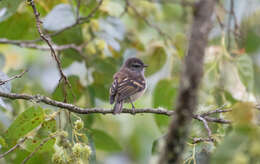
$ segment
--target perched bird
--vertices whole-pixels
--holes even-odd
[[[114,114],[118,114],[122,112],[123,107],[123,103],[131,103],[133,110],[135,110],[133,103],[136,99],[140,97],[144,92],[146,87],[146,84],[144,74],[144,68],[147,67],[140,59],[134,57],[126,60],[126,61],[117,73],[114,74],[114,80],[110,89],[110,104],[113,104],[115,101],[114,109],[113,107],[113,112]]]

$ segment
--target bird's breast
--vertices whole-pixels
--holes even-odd
[[[130,97],[132,102],[136,101],[137,99],[143,95],[146,89],[146,88],[142,90],[143,91],[138,92],[131,96]],[[126,99],[125,101],[126,103],[130,103],[129,99]]]

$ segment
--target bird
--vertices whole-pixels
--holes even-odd
[[[131,103],[133,111],[134,113],[135,109],[133,102],[141,96],[142,96],[145,91],[146,87],[146,80],[144,74],[145,68],[149,66],[145,64],[144,64],[142,60],[138,58],[134,57],[130,58],[128,58],[121,67],[119,71],[118,72],[114,74],[113,79],[112,85],[111,85],[109,93],[110,97],[110,104],[114,104],[113,110],[113,114],[119,114],[122,112],[123,108],[123,103]]]

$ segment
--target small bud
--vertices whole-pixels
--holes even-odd
[[[99,9],[103,12],[106,13],[110,12],[109,11],[109,1],[111,0],[103,0],[103,2]]]
[[[68,132],[64,131],[60,131],[60,136],[66,138],[68,136]]]
[[[56,140],[56,144],[59,146],[65,148],[63,149],[71,148],[71,144],[70,144],[69,140],[62,136],[58,137]]]
[[[87,46],[86,49],[87,53],[92,54],[96,54],[96,49],[93,43],[90,42]]]
[[[85,36],[86,40],[89,41],[91,40],[92,36],[91,37],[90,33],[86,33]]]
[[[76,143],[76,145],[75,143],[72,149],[72,152],[75,158],[79,158],[81,153],[83,152],[83,148],[81,144],[80,143]]]
[[[103,40],[100,39],[96,40],[96,43],[98,50],[103,51],[106,45],[106,42]]]
[[[90,21],[90,26],[94,32],[98,31],[99,29],[99,24],[98,20],[94,20],[94,19]]]
[[[90,155],[91,155],[92,151],[90,146],[89,145],[85,145],[84,147],[83,145],[83,153],[88,159]]]
[[[82,120],[80,119],[74,122],[74,129],[77,130],[81,130],[84,126],[84,124]]]
[[[73,163],[78,164],[84,164],[82,160],[80,159],[77,160]]]
[[[52,158],[52,162],[55,164],[63,164],[63,160],[61,154],[60,154],[56,152],[56,153],[53,154]]]

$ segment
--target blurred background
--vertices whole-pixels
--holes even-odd
[[[42,28],[45,34],[50,34],[54,47],[73,44],[74,48],[57,48],[57,53],[60,58],[63,71],[70,81],[72,88],[67,88],[67,102],[86,108],[100,108],[111,109],[109,102],[109,88],[112,82],[113,75],[127,58],[135,56],[141,58],[149,66],[146,71],[147,83],[147,89],[144,95],[134,103],[136,108],[164,108],[168,110],[174,110],[182,65],[188,43],[192,20],[192,7],[177,0],[155,0],[151,1],[139,0],[103,0],[102,2],[93,0],[34,0],[42,21]],[[260,92],[259,82],[260,64],[260,24],[259,20],[260,12],[260,0],[220,0],[216,6],[213,18],[213,28],[210,34],[205,56],[203,81],[200,87],[198,113],[214,110],[223,105],[227,108],[233,107],[231,114],[222,114],[214,116],[234,121],[234,125],[209,123],[215,142],[203,142],[194,144],[188,139],[184,163],[200,163],[210,155],[211,163],[260,164],[260,144],[259,113],[251,104],[257,103]],[[51,129],[45,129],[45,134],[61,129],[69,133],[66,141],[72,146],[77,142],[89,145],[92,151],[89,161],[83,158],[73,162],[109,164],[138,164],[155,163],[161,151],[162,140],[167,131],[170,118],[166,116],[151,114],[126,114],[114,115],[90,114],[86,115],[70,114],[71,124],[67,112],[63,110],[58,114],[59,108],[30,101],[17,100],[13,101],[8,99],[0,98],[0,152],[2,153],[11,148],[23,135],[28,135],[33,138],[38,134],[37,127],[33,128],[31,134],[18,135],[17,138],[7,139],[6,131],[23,112],[32,107],[41,108],[44,112],[44,119],[54,113],[55,119]],[[55,61],[51,54],[47,44],[39,39],[34,15],[30,4],[22,0],[11,1],[0,0],[0,79],[4,80],[20,73],[24,70],[28,70],[22,78],[13,80],[0,87],[1,92],[23,93],[44,95],[59,101],[64,101],[63,83],[59,84],[60,75]],[[67,152],[62,157],[63,161],[67,161],[72,150],[56,143],[62,139],[58,139],[50,144],[45,150],[36,153],[27,163],[58,163],[53,156],[57,151]],[[36,148],[26,141],[22,147],[0,160],[0,163],[19,163]],[[190,138],[207,136],[207,132],[200,121],[192,120]],[[74,125],[76,120],[82,120],[84,127],[79,133],[86,137],[80,136],[78,141],[72,136],[77,136]],[[44,138],[38,138],[38,145]],[[131,108],[127,103],[124,107]]]

